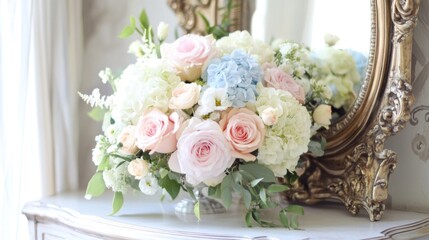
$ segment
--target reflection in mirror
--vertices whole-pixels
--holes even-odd
[[[302,44],[310,48],[309,56],[319,66],[316,76],[309,74],[313,78],[321,78],[328,83],[333,95],[330,103],[334,108],[334,118],[338,119],[351,107],[359,91],[361,83],[365,78],[366,72],[367,58],[369,53],[371,29],[371,10],[369,1],[339,0],[326,0],[322,1],[310,0],[295,1],[291,0],[256,0],[256,7],[252,21],[252,36],[268,42],[279,43],[279,39]]]

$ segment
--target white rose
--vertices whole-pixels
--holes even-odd
[[[161,41],[161,42],[165,40],[168,34],[169,25],[164,22],[161,21],[158,26],[157,31],[157,36],[159,41]]]
[[[331,124],[331,120],[330,122],[332,115],[331,106],[329,105],[321,104],[314,110],[313,114],[313,118],[314,122],[325,127],[326,129]]]
[[[261,116],[263,122],[268,126],[270,126],[275,124],[278,122],[279,114],[279,110],[275,108],[271,107],[269,107],[262,111]]]
[[[140,179],[145,176],[148,175],[150,167],[150,164],[146,161],[142,159],[135,159],[131,161],[128,166],[128,171],[131,175],[135,177],[135,179]]]
[[[169,107],[172,109],[188,109],[192,107],[197,103],[200,96],[201,86],[195,83],[191,83],[189,84],[182,82],[180,82],[178,86],[172,91],[172,96],[169,102]]]

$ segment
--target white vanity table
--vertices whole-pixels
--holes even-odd
[[[179,216],[174,213],[174,202],[167,200],[161,203],[158,197],[149,197],[138,194],[130,194],[126,195],[123,209],[115,216],[109,216],[111,209],[111,195],[106,193],[101,197],[90,200],[84,199],[84,192],[71,192],[27,203],[22,211],[28,217],[31,238],[41,240],[76,239],[429,239],[429,214],[389,210],[385,212],[381,221],[377,222],[370,222],[365,212],[357,216],[350,215],[341,204],[330,203],[313,206],[305,206],[305,216],[300,217],[300,227],[304,230],[290,230],[279,228],[263,228],[257,227],[247,228],[244,222],[242,211],[233,209],[224,214],[202,215],[202,221],[198,223],[193,215]]]

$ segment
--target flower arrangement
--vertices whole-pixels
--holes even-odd
[[[165,42],[168,25],[160,23],[156,38],[143,10],[138,27],[135,19],[131,17],[131,24],[122,31],[121,36],[126,37],[137,31],[142,37],[130,45],[129,51],[136,56],[136,62],[130,65],[117,77],[109,68],[100,73],[101,80],[112,85],[113,95],[103,97],[96,88],[91,95],[79,95],[95,109],[89,114],[103,121],[103,134],[96,137],[96,145],[92,153],[92,160],[97,167],[96,172],[89,182],[86,197],[100,196],[107,188],[114,192],[112,215],[119,211],[124,201],[123,194],[131,189],[149,195],[159,192],[170,195],[174,200],[182,189],[196,200],[194,213],[200,219],[199,203],[193,192],[194,188],[207,187],[209,196],[220,199],[226,208],[232,204],[232,191],[240,195],[247,210],[245,217],[246,225],[251,226],[253,221],[263,226],[276,226],[271,220],[264,220],[259,213],[260,209],[277,208],[281,205],[274,196],[289,189],[289,184],[297,177],[294,170],[302,154],[323,155],[324,140],[316,134],[319,128],[329,128],[333,95],[326,76],[332,74],[322,71],[319,62],[308,48],[299,44],[287,42],[278,42],[272,46],[255,39],[247,31],[237,31],[224,36],[187,34],[170,43]],[[302,207],[291,205],[279,209],[279,220],[284,227],[298,228],[297,215],[303,214]]]

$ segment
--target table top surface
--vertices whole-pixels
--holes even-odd
[[[363,209],[359,215],[351,215],[340,203],[323,203],[312,206],[304,206],[305,215],[299,218],[300,230],[290,230],[282,228],[275,228],[247,227],[244,220],[245,212],[239,207],[233,207],[224,213],[203,215],[201,221],[197,221],[196,217],[191,214],[179,214],[174,212],[174,206],[180,199],[173,201],[165,199],[162,203],[158,196],[145,196],[139,193],[124,195],[124,207],[114,216],[109,216],[111,209],[112,194],[106,193],[100,197],[89,200],[84,199],[84,192],[78,191],[61,194],[36,201],[27,203],[23,210],[23,214],[34,218],[36,222],[52,222],[85,233],[95,236],[107,236],[113,239],[249,239],[392,239],[429,239],[429,214],[393,210],[387,209],[379,222],[371,222]]]

